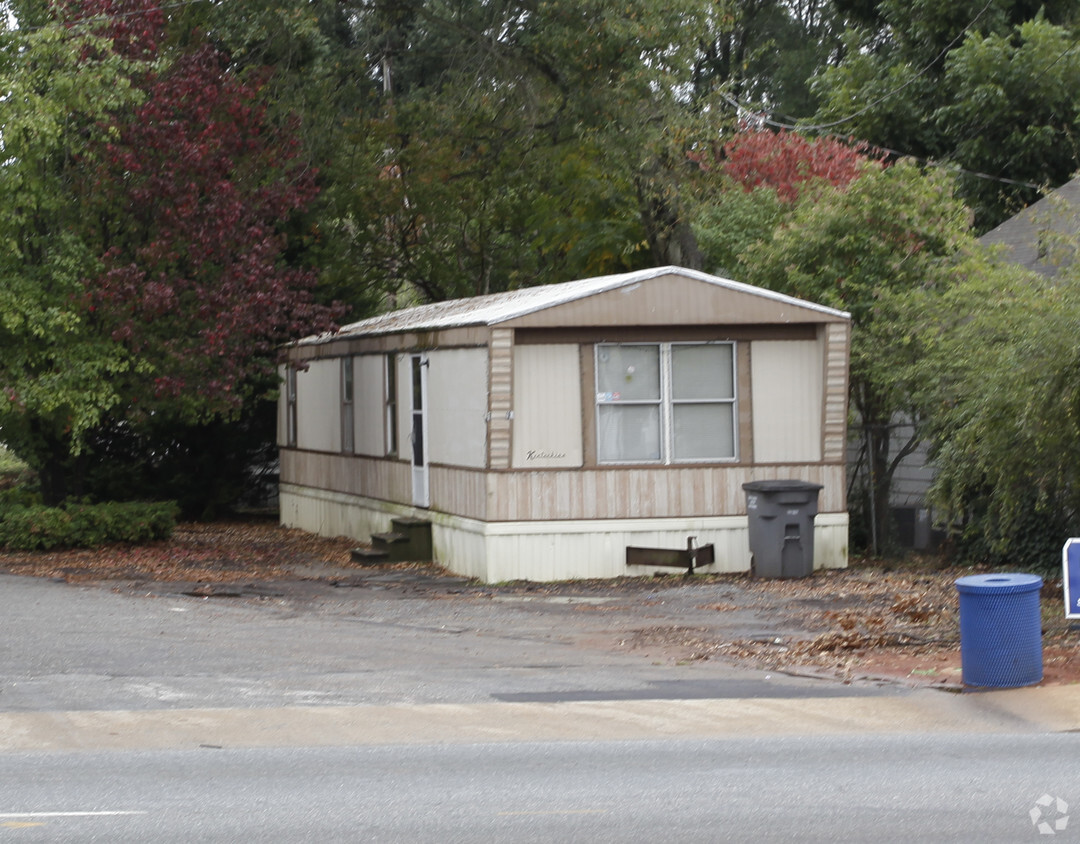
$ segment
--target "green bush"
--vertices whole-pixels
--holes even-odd
[[[10,551],[35,551],[59,548],[94,547],[112,543],[141,543],[168,538],[174,529],[179,510],[174,502],[108,502],[100,504],[68,504],[62,507],[26,506],[11,506],[0,510],[0,546]]]

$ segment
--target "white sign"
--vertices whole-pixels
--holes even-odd
[[[1062,553],[1063,577],[1063,584],[1066,618],[1080,618],[1080,538],[1071,538],[1065,543]]]

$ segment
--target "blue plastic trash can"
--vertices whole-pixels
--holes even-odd
[[[984,687],[1019,687],[1040,682],[1043,676],[1040,605],[1041,576],[1026,574],[987,574],[962,577],[955,582],[959,595],[959,608],[962,678],[965,685]]]

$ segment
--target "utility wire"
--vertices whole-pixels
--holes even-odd
[[[849,143],[853,141],[864,148],[898,158],[908,158],[926,165],[961,173],[975,177],[1033,189],[1041,190],[1044,186],[970,170],[961,167],[894,149],[830,131],[825,136]],[[741,103],[725,94],[721,94],[722,99],[738,111],[753,114],[762,124],[775,128],[799,132],[807,132],[818,127],[783,122],[771,118],[762,112]]]
[[[832,128],[851,121],[864,114],[882,102],[901,92],[924,76],[947,55],[950,50],[959,42],[978,21],[995,0],[988,1],[969,23],[926,65],[911,78],[901,85],[873,100],[857,111],[845,117],[826,123],[803,127],[803,131],[813,132]]]

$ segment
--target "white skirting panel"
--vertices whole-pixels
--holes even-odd
[[[435,559],[453,572],[488,582],[522,580],[545,581],[646,575],[659,571],[672,572],[678,569],[625,565],[626,546],[685,550],[688,537],[694,537],[697,545],[714,544],[716,564],[699,570],[706,572],[745,572],[751,567],[746,516],[681,519],[583,520],[489,523],[367,498],[282,483],[280,491],[281,524],[328,536],[347,536],[366,543],[371,534],[388,530],[392,516],[414,516],[431,520]],[[815,517],[814,568],[841,568],[847,566],[848,514],[824,513]]]

